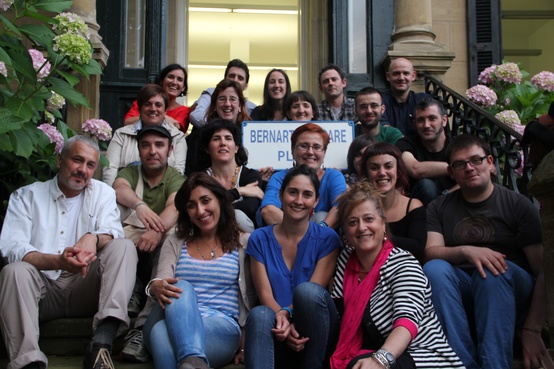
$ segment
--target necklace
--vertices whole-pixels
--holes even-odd
[[[212,260],[216,259],[217,255],[216,252],[217,244],[216,247],[212,249],[205,243],[204,244],[210,249],[210,253],[211,259]],[[207,260],[205,256],[203,254],[200,248],[200,246],[197,238],[196,243],[197,244],[196,248],[202,259]]]
[[[232,177],[231,184],[231,189],[235,188],[235,187],[237,183],[238,178],[238,174],[240,170],[240,166],[236,166],[234,173]]]
[[[358,274],[358,283],[362,283],[360,282],[366,277],[369,272],[365,272],[359,271]]]

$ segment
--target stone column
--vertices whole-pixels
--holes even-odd
[[[447,50],[441,45],[436,44],[434,40],[436,36],[432,27],[432,0],[395,0],[395,29],[392,36],[392,42],[383,62],[385,70],[387,69],[391,61],[397,58],[401,57],[409,59],[414,65],[415,69],[419,72],[426,72],[431,74],[440,79],[450,67],[451,63],[455,56],[453,52]]]
[[[91,109],[81,106],[73,107],[70,103],[67,110],[67,125],[78,133],[81,128],[81,124],[88,119],[93,118],[99,118],[99,104],[100,98],[99,93],[100,79],[101,75],[92,75],[89,80],[83,78],[80,83],[75,86],[77,90],[83,94],[88,99]],[[98,32],[99,26],[96,20],[96,0],[75,0],[69,11],[79,15],[88,26],[90,33],[90,40],[93,47],[93,59],[100,63],[101,67],[105,68],[108,59],[109,53],[106,47],[102,42],[102,39]]]
[[[533,176],[528,186],[529,191],[539,202],[541,206],[542,233],[543,241],[544,253],[543,257],[546,289],[547,307],[547,317],[549,328],[549,339],[551,347],[554,342],[554,274],[551,268],[554,264],[554,191],[551,190],[554,188],[554,151],[546,155],[538,166],[533,172]]]

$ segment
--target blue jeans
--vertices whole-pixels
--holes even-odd
[[[145,343],[153,357],[156,368],[176,368],[187,356],[196,356],[202,358],[215,368],[225,365],[232,361],[236,352],[240,346],[241,334],[239,325],[221,317],[202,317],[199,311],[196,294],[192,285],[184,280],[179,280],[175,285],[183,291],[178,299],[172,299],[172,304],[167,304],[163,311],[157,303],[148,318],[143,329]]]
[[[297,286],[293,294],[294,323],[297,330],[302,337],[310,337],[304,349],[298,354],[287,347],[286,343],[275,340],[271,331],[275,323],[275,312],[267,306],[257,306],[249,313],[246,324],[245,359],[245,367],[259,369],[287,368],[298,367],[314,369],[319,369],[328,366],[328,359],[334,350],[338,336],[340,323],[338,317],[338,313],[333,301],[328,292],[318,284],[310,282],[306,282]]]
[[[524,323],[533,292],[534,282],[532,275],[512,262],[507,261],[508,268],[504,275],[495,276],[485,267],[487,277],[483,279],[476,270],[469,274],[445,261],[437,259],[426,263],[423,269],[429,280],[433,290],[432,301],[449,343],[460,358],[467,369],[487,368],[512,368],[513,354],[513,341],[515,326]],[[475,327],[477,342],[477,348],[472,339],[467,310],[473,310],[475,319]]]
[[[429,178],[425,178],[416,181],[412,188],[410,193],[412,197],[419,199],[425,207],[433,200],[440,196],[442,192],[439,181],[436,179]]]

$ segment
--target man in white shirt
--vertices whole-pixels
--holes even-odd
[[[117,334],[128,328],[127,304],[134,286],[137,258],[135,247],[131,241],[124,239],[113,188],[91,178],[98,164],[99,154],[98,144],[85,136],[76,136],[68,140],[56,162],[60,173],[50,181],[36,183],[20,188],[11,195],[0,239],[0,251],[9,261],[0,274],[0,324],[9,357],[8,369],[29,368],[44,368],[49,362],[38,346],[39,322],[62,317],[94,315],[93,326],[93,338],[87,350],[84,368],[113,368],[110,353],[113,341]]]

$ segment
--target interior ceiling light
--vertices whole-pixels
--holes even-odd
[[[192,12],[201,12],[220,13],[231,13],[232,11],[232,9],[228,8],[222,8],[200,7],[189,7],[189,11]]]
[[[254,14],[277,15],[298,15],[298,10],[273,9],[237,8],[236,9],[230,8],[208,7],[189,7],[189,11],[194,12],[222,13],[231,13]]]

